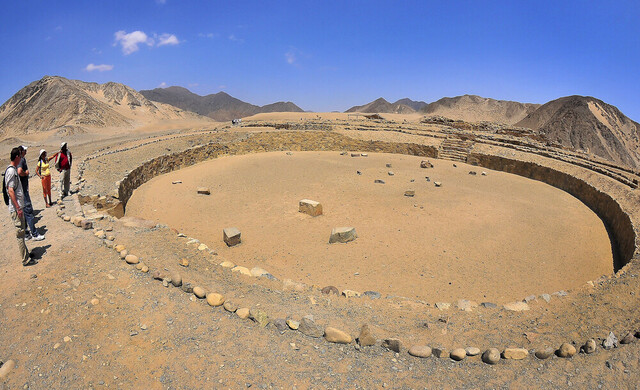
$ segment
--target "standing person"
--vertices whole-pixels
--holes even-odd
[[[31,199],[30,200],[29,185],[29,171],[26,160],[27,146],[20,146],[21,154],[21,159],[18,166],[18,175],[19,175],[23,191],[24,205],[23,209],[26,222],[30,232],[25,237],[26,240],[32,239],[36,241],[44,240],[44,235],[40,235],[35,227],[34,212]]]
[[[68,150],[66,142],[62,142],[60,151],[56,154],[55,165],[56,169],[61,173],[60,177],[59,194],[60,199],[62,199],[69,194],[70,180],[70,171],[72,163],[72,153]]]
[[[28,250],[25,243],[25,234],[26,224],[23,210],[24,202],[23,189],[19,177],[17,169],[21,159],[21,149],[17,147],[12,149],[10,155],[11,163],[7,168],[5,172],[4,183],[8,197],[8,208],[16,230],[16,237],[23,266],[26,266],[32,263],[32,255]]]
[[[53,157],[47,159],[47,153],[43,148],[40,152],[38,163],[37,162],[36,175],[40,177],[43,189],[43,195],[46,207],[51,207],[52,203],[51,194],[51,177],[50,166],[49,162]]]

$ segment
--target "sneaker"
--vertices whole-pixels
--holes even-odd
[[[40,241],[45,239],[45,236],[40,234],[38,235],[33,237],[33,240],[36,241]]]
[[[31,240],[32,238],[31,234],[27,233],[26,235],[25,233],[25,241]]]

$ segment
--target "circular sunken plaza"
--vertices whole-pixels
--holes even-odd
[[[269,152],[217,158],[156,177],[137,189],[127,204],[127,215],[163,223],[201,241],[238,265],[262,267],[279,279],[290,279],[310,285],[327,286],[406,297],[432,302],[465,299],[505,303],[541,293],[572,289],[613,271],[611,244],[604,225],[597,215],[573,196],[547,184],[507,173],[477,167],[463,163],[432,159],[432,168],[420,168],[422,157],[380,153],[301,152]],[[328,244],[332,227],[353,226],[359,238],[346,244]],[[299,212],[297,202],[303,198],[321,202],[324,215],[313,217]],[[242,232],[242,244],[231,247],[222,244],[222,230],[227,227],[236,227]],[[197,194],[198,187],[209,187],[211,195]]]

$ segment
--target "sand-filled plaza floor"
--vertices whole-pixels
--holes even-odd
[[[463,299],[501,303],[521,299],[531,294],[550,293],[579,286],[613,270],[611,244],[603,223],[588,207],[566,192],[540,182],[509,174],[449,161],[431,159],[434,168],[420,168],[421,157],[370,152],[367,157],[353,157],[335,152],[270,152],[218,158],[155,178],[137,189],[127,204],[127,215],[158,221],[201,241],[217,251],[221,257],[248,268],[261,267],[280,279],[289,279],[321,287],[330,285],[362,292],[369,290],[433,302]],[[358,235],[357,240],[344,244],[328,244],[332,227],[354,226]],[[298,202],[305,198],[320,202],[325,210],[323,216],[313,217],[298,212]],[[222,242],[222,229],[236,226],[242,233],[242,244],[229,248]],[[196,194],[197,187],[210,187],[211,195]],[[415,197],[404,196],[405,190],[415,190]]]

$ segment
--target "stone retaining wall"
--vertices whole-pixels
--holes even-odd
[[[131,172],[119,183],[119,198],[123,211],[134,190],[154,177],[223,155],[235,155],[260,152],[285,151],[340,151],[344,150],[370,152],[403,154],[436,158],[438,153],[436,147],[410,143],[393,143],[378,141],[362,141],[331,132],[299,131],[295,132],[270,132],[253,134],[245,140],[232,144],[223,145],[212,143],[177,153],[161,156],[145,162]],[[599,190],[592,185],[567,173],[534,163],[474,152],[470,156],[469,161],[486,168],[515,174],[543,182],[570,193],[588,206],[603,220],[610,236],[614,253],[614,269],[618,271],[633,258],[637,258],[637,239],[633,224],[629,216],[610,195]]]
[[[638,257],[637,250],[637,239],[632,222],[628,214],[624,212],[619,204],[608,194],[599,190],[585,181],[564,172],[530,162],[520,161],[492,155],[473,153],[469,157],[469,161],[480,166],[495,170],[514,174],[543,182],[567,192],[583,202],[602,219],[609,234],[612,244],[614,259],[614,270],[618,271],[631,260]]]
[[[177,153],[161,156],[145,162],[127,175],[120,183],[118,191],[120,203],[125,207],[134,190],[154,177],[223,155],[236,155],[259,152],[286,151],[331,151],[354,150],[369,152],[404,154],[434,158],[438,155],[436,147],[417,144],[400,144],[377,141],[363,141],[354,139],[335,133],[309,131],[297,132],[277,132],[253,134],[246,140],[232,144],[224,145],[212,143]]]

